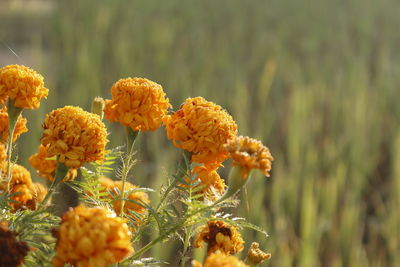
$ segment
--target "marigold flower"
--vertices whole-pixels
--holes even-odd
[[[182,149],[184,149],[192,153],[192,161],[207,164],[213,163],[213,164],[222,162],[227,158],[228,154],[223,147],[227,142],[235,137],[237,133],[237,125],[229,114],[218,105],[208,101],[201,97],[189,98],[181,105],[180,109],[171,115],[164,117],[163,121],[166,126],[167,135],[170,140],[173,140],[174,145]]]
[[[52,111],[47,115],[43,125],[44,130],[41,142],[44,147],[48,145],[47,152],[48,157],[58,156],[58,161],[65,164],[69,168],[80,168],[84,163],[99,160],[103,160],[105,151],[105,147],[108,141],[106,128],[99,116],[85,111],[78,107],[67,106]]]
[[[108,178],[104,177],[100,177],[99,180],[100,184],[107,189],[110,193],[110,197],[115,198],[119,198],[121,194],[122,188],[122,181],[114,181]],[[125,196],[125,198],[139,203],[143,202],[149,205],[150,201],[147,193],[143,192],[133,192]],[[124,208],[124,212],[129,214],[130,210],[140,214],[144,214],[146,212],[146,208],[140,205],[130,201],[125,201]],[[113,202],[113,208],[115,212],[119,215],[121,212],[122,200],[118,200]],[[128,182],[125,182],[125,186],[124,188],[125,192],[138,188],[138,187]]]
[[[107,119],[113,122],[118,122],[125,126],[129,127],[135,131],[153,131],[160,127],[164,114],[165,116],[169,107],[170,109],[169,99],[166,97],[161,85],[144,78],[128,78],[117,81],[111,88],[112,100],[107,100],[104,112]]]
[[[5,146],[4,144],[0,143],[0,170],[4,172],[5,170],[5,168],[7,164],[7,155],[6,151]]]
[[[13,164],[11,170],[10,193],[18,193],[10,198],[15,201],[9,203],[11,207],[16,210],[21,209],[26,207],[31,208],[32,206],[31,201],[33,201],[35,196],[34,186],[31,179],[31,176],[28,170],[21,165]],[[3,180],[0,184],[0,190],[5,191],[7,190],[7,181]]]
[[[233,161],[233,166],[242,166],[242,178],[247,178],[250,171],[255,168],[260,170],[264,175],[269,176],[269,171],[271,170],[273,158],[268,148],[263,145],[260,141],[247,137],[239,136],[234,140],[230,141],[225,147],[226,151],[228,151]]]
[[[56,169],[56,160],[54,159],[48,159],[47,150],[49,146],[40,145],[38,153],[35,154],[30,157],[29,160],[30,165],[37,170],[37,173],[39,177],[45,178],[51,181],[54,181],[54,177]],[[63,180],[64,181],[68,181],[73,180],[76,178],[77,174],[77,170],[75,169],[69,169],[69,170],[66,176]]]
[[[236,257],[235,256],[231,256],[221,253],[216,252],[218,253],[213,253],[206,258],[204,265],[197,261],[192,261],[192,266],[195,267],[249,267],[249,265],[247,265]]]
[[[271,258],[271,255],[272,254],[263,252],[259,247],[259,244],[255,242],[254,241],[251,245],[251,246],[248,251],[247,258],[249,261],[250,262],[256,265],[260,264],[262,262]]]
[[[117,217],[110,211],[100,207],[92,208],[88,208],[81,205],[73,209],[71,209],[62,216],[62,220],[58,229],[52,232],[57,239],[56,248],[56,254],[52,261],[54,267],[62,267],[67,263],[74,266],[91,267],[105,267],[110,264],[119,262],[132,253],[133,249],[131,243],[131,233],[124,219]]]
[[[48,89],[44,87],[43,76],[39,74],[33,70],[25,66],[19,65],[8,65],[0,69],[0,101],[4,103],[8,97],[12,101],[14,106],[20,108],[31,109],[35,109],[39,107],[41,98],[46,98],[48,94]]]
[[[7,110],[7,108],[3,105],[0,109],[0,128],[1,138],[2,142],[6,142],[9,134],[9,120]],[[25,118],[20,115],[18,118],[13,135],[13,140],[11,141],[15,142],[18,137],[23,133],[27,132],[29,130],[26,126],[27,121],[26,118]]]
[[[192,171],[193,175],[197,175],[197,177],[200,181],[200,184],[205,186],[202,190],[203,193],[212,192],[212,190],[215,190],[218,194],[222,194],[225,190],[226,187],[224,181],[219,175],[217,171],[217,168],[204,165],[202,166],[195,166]]]
[[[0,267],[16,267],[21,265],[24,263],[24,259],[28,253],[30,249],[27,243],[22,241],[17,241],[17,233],[9,230],[6,222],[0,222]]]
[[[211,221],[201,229],[194,243],[194,247],[201,248],[204,242],[208,244],[208,250],[207,248],[208,255],[215,252],[219,250],[223,253],[232,255],[239,252],[243,250],[243,246],[244,242],[241,236],[236,227],[230,225],[222,221]]]

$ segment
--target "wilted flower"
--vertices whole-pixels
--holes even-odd
[[[223,253],[232,255],[239,252],[243,250],[243,246],[244,242],[240,234],[235,227],[228,224],[222,221],[211,221],[201,229],[194,243],[194,247],[198,248],[202,247],[202,243],[204,242],[208,244],[208,250],[207,248],[208,255],[219,250]]]
[[[56,250],[56,254],[52,261],[54,267],[63,267],[66,263],[76,266],[101,267],[105,267],[110,264],[119,262],[132,253],[133,249],[131,243],[131,233],[124,219],[117,217],[107,210],[99,207],[93,208],[87,208],[82,205],[70,210],[62,216],[62,220],[58,229],[53,232],[57,239]]]
[[[13,232],[14,231],[9,230],[6,222],[0,222],[0,267],[15,267],[19,266],[24,263],[24,259],[30,250],[28,244],[25,242],[17,240],[17,233]]]
[[[104,112],[107,119],[113,122],[117,121],[135,131],[150,131],[155,130],[160,127],[163,117],[171,106],[168,99],[166,97],[161,85],[144,78],[126,78],[118,81],[111,87],[112,100],[107,100]]]
[[[230,141],[225,147],[233,161],[233,165],[242,167],[242,178],[247,178],[249,173],[252,169],[259,169],[264,175],[269,176],[269,172],[271,168],[273,158],[268,148],[263,145],[260,141],[247,137],[239,136],[234,140]]]
[[[33,70],[27,67],[20,65],[8,65],[0,69],[0,101],[4,104],[7,98],[12,101],[14,106],[19,108],[30,109],[35,109],[39,107],[41,98],[46,98],[48,94],[48,89],[44,87],[43,76],[39,74]]]
[[[0,126],[1,142],[5,142],[7,140],[9,133],[9,119],[7,111],[7,108],[3,105],[0,109]],[[27,120],[23,117],[20,114],[16,123],[15,128],[13,135],[13,140],[11,141],[15,142],[18,137],[23,133],[27,132],[29,130],[26,126]]]
[[[29,160],[30,165],[37,170],[37,173],[39,177],[45,178],[51,181],[54,181],[54,177],[56,169],[56,160],[54,159],[49,159],[47,154],[47,150],[49,146],[49,145],[43,146],[45,145],[41,145],[40,144],[38,153],[35,154],[30,157]],[[73,180],[76,178],[77,174],[77,170],[75,169],[69,169],[69,170],[66,176],[63,180],[64,181],[68,181]]]
[[[70,168],[80,168],[84,163],[99,160],[103,160],[106,145],[108,141],[106,128],[99,116],[85,111],[78,107],[67,106],[52,111],[47,115],[43,125],[44,130],[41,142],[44,146],[49,145],[47,151],[48,157],[57,156],[59,162],[63,163]]]
[[[196,261],[192,261],[192,266],[195,267],[249,267],[249,266],[245,264],[245,263],[234,256],[230,256],[222,253],[213,253],[207,257],[203,266],[200,262]]]
[[[146,208],[138,204],[142,202],[146,204],[150,204],[150,201],[147,193],[141,191],[139,192],[132,192],[128,194],[130,195],[125,195],[126,200],[124,206],[124,213],[129,214],[130,210],[140,214],[144,214],[146,212]],[[108,178],[104,177],[100,177],[99,180],[100,184],[107,189],[110,193],[110,198],[116,198],[120,197],[122,188],[122,181],[114,181]],[[116,213],[119,214],[121,213],[121,209],[122,201],[118,200],[113,202],[113,208]],[[128,192],[134,189],[138,188],[138,187],[128,182],[125,182],[125,192]]]
[[[200,97],[189,98],[181,105],[180,109],[171,115],[164,117],[163,121],[165,124],[168,138],[172,140],[175,146],[186,150],[192,153],[192,161],[207,164],[213,164],[222,162],[227,158],[228,154],[223,147],[227,142],[235,137],[237,133],[237,125],[229,114],[219,106]]]
[[[247,258],[248,261],[252,263],[257,265],[264,261],[269,259],[271,258],[271,254],[270,253],[266,253],[259,249],[259,244],[255,242],[254,241],[251,245],[251,246],[248,251]]]

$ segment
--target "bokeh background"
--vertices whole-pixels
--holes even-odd
[[[40,126],[46,113],[54,108],[66,105],[78,105],[88,110],[94,96],[110,97],[109,89],[117,79],[130,76],[143,76],[162,84],[175,108],[186,98],[200,95],[223,106],[232,114],[239,126],[239,133],[261,139],[270,149],[275,159],[270,179],[256,174],[241,195],[242,202],[237,213],[266,229],[271,237],[267,239],[253,231],[243,231],[247,246],[254,240],[273,255],[268,266],[400,266],[400,2],[396,0],[303,0],[246,0],[192,0],[144,1],[122,0],[1,0],[0,5],[0,65],[25,64],[44,74],[50,94],[39,110],[27,111],[29,133],[22,136],[19,144],[20,162],[27,166],[27,158],[36,151],[41,133]],[[165,137],[164,129],[139,136],[138,161],[131,180],[139,185],[159,188],[173,170],[179,153]],[[155,247],[151,255],[175,263],[179,242]],[[124,142],[122,127],[108,123],[112,147]]]

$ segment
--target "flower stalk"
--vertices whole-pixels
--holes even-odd
[[[51,198],[52,194],[56,191],[57,187],[67,174],[69,170],[69,169],[66,165],[62,163],[57,161],[57,165],[55,175],[54,180],[50,186],[46,195],[43,200],[40,204],[38,209],[40,209],[44,206],[47,206],[48,203]]]
[[[8,192],[10,190],[11,174],[11,165],[12,151],[13,143],[12,145],[13,137],[18,118],[22,112],[22,108],[15,107],[12,101],[9,100],[7,105],[7,109],[9,122],[8,132],[7,147],[7,171],[6,175],[7,179],[7,188]]]

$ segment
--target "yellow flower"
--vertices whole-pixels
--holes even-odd
[[[161,85],[144,78],[128,78],[117,81],[111,88],[112,100],[107,100],[104,112],[107,119],[113,122],[117,121],[123,125],[129,127],[135,131],[153,131],[160,127],[163,117],[171,106],[168,99],[166,97]]]
[[[48,89],[44,87],[43,76],[37,73],[33,70],[27,67],[20,65],[8,65],[0,69],[0,101],[4,104],[8,97],[12,101],[14,106],[20,108],[31,109],[35,109],[39,107],[41,98],[46,98],[48,94]]]
[[[4,266],[11,267],[21,266],[24,262],[24,260],[30,249],[27,243],[23,241],[17,241],[17,233],[10,230],[8,228],[7,222],[3,221],[4,222],[0,221],[0,266]]]
[[[43,124],[44,131],[41,143],[45,146],[49,145],[47,151],[48,157],[58,156],[58,161],[65,164],[69,168],[80,168],[84,163],[99,160],[103,160],[105,151],[105,147],[108,141],[106,128],[99,116],[85,111],[78,107],[67,106],[54,110],[47,115]]]
[[[207,248],[208,255],[219,250],[223,253],[232,255],[239,252],[243,250],[243,246],[244,242],[241,236],[236,227],[230,225],[222,221],[211,221],[201,229],[194,243],[194,247],[201,248],[204,242],[208,244],[208,250]]]
[[[38,202],[42,201],[47,191],[44,186],[40,184],[32,182],[31,175],[27,169],[20,165],[14,164],[11,168],[10,194],[17,193],[10,198],[14,201],[9,204],[15,210],[29,208],[27,209],[35,210],[37,206]],[[3,180],[0,184],[0,190],[5,191],[7,190],[7,181]]]
[[[181,105],[180,109],[171,115],[164,117],[163,122],[165,123],[168,138],[173,141],[174,145],[178,147],[186,150],[192,153],[192,161],[207,164],[213,164],[222,162],[227,158],[228,154],[223,147],[227,142],[235,137],[237,133],[237,125],[229,114],[219,106],[200,97],[189,98]]]
[[[245,263],[234,256],[225,255],[225,254],[216,252],[218,253],[213,253],[206,258],[204,265],[203,265],[197,261],[192,261],[192,266],[195,267],[248,267],[250,266],[245,264]]]
[[[197,177],[200,181],[200,184],[205,186],[202,190],[203,193],[211,192],[212,194],[212,190],[215,190],[217,194],[222,194],[225,190],[226,187],[224,181],[219,175],[217,172],[217,168],[216,168],[212,166],[202,165],[204,166],[195,166],[193,169],[193,175],[197,175]]]
[[[49,146],[40,145],[38,153],[35,154],[30,157],[29,160],[30,165],[37,170],[37,173],[39,177],[45,178],[51,181],[54,181],[54,177],[56,168],[56,160],[54,159],[48,159],[47,150]],[[76,178],[77,174],[77,170],[75,169],[70,169],[67,174],[63,181],[68,181],[73,180]]]
[[[259,249],[259,244],[255,242],[254,241],[251,245],[251,246],[248,251],[247,258],[249,261],[250,262],[256,265],[260,264],[262,262],[271,258],[271,254],[270,253],[266,253]]]
[[[114,181],[108,178],[104,177],[100,177],[99,180],[100,184],[110,192],[110,197],[114,196],[114,198],[119,198],[121,194],[122,188],[122,181]],[[125,198],[139,203],[143,202],[149,205],[150,201],[147,193],[143,192],[133,192],[125,196]],[[134,211],[140,214],[144,214],[146,212],[146,208],[133,202],[129,201],[125,201],[124,208],[124,213],[129,214],[129,210]],[[118,200],[113,202],[113,208],[115,212],[119,215],[121,211],[122,200]],[[125,182],[125,189],[124,187],[125,192],[138,188],[138,187],[128,182]]]
[[[7,139],[9,134],[9,120],[7,110],[5,106],[3,105],[0,109],[0,125],[1,141],[5,143]],[[27,127],[26,126],[27,120],[20,115],[18,118],[15,128],[12,141],[15,142],[18,137],[23,133],[28,131]]]
[[[82,205],[70,210],[62,216],[62,220],[58,229],[53,232],[57,239],[56,250],[56,254],[52,261],[54,267],[62,267],[67,263],[74,266],[89,267],[105,267],[121,261],[132,253],[133,249],[131,243],[131,233],[124,219],[115,216],[110,211],[100,207],[92,208],[87,208]]]
[[[242,166],[242,178],[247,178],[250,171],[255,168],[260,170],[264,175],[269,176],[269,172],[271,169],[273,158],[268,148],[263,145],[260,141],[247,137],[239,136],[234,140],[230,141],[225,147],[233,161],[233,166]]]

